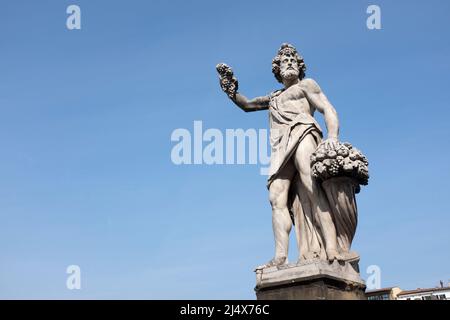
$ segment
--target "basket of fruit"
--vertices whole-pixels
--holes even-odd
[[[358,149],[353,147],[350,143],[337,143],[335,148],[327,148],[323,142],[312,155],[311,160],[312,173],[314,177],[323,182],[331,178],[338,177],[346,177],[354,179],[358,185],[367,185],[369,177],[367,158]],[[358,186],[357,194],[360,190]]]
[[[311,157],[311,162],[312,174],[320,183],[325,193],[329,203],[336,229],[338,239],[339,250],[344,256],[353,257],[358,255],[350,252],[351,245],[356,229],[358,217],[355,194],[360,192],[360,186],[368,184],[369,175],[367,158],[358,149],[353,147],[350,143],[338,143],[333,147],[328,147],[325,143],[321,143]]]

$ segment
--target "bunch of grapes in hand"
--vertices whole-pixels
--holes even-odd
[[[222,90],[230,97],[228,98],[234,99],[237,91],[238,89],[238,82],[236,78],[234,77],[232,69],[227,65],[223,63],[221,63],[216,66],[216,69],[219,74],[220,79],[220,83]]]

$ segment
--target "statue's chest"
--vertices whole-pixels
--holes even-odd
[[[279,105],[284,105],[294,103],[296,103],[306,98],[304,93],[302,89],[298,86],[297,85],[292,87],[291,87],[282,92],[277,98],[277,101]]]

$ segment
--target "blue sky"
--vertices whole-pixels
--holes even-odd
[[[218,299],[253,299],[255,279],[253,267],[270,259],[274,251],[266,177],[259,175],[258,165],[174,165],[171,160],[171,134],[177,127],[192,130],[194,120],[202,120],[204,128],[268,128],[267,112],[244,113],[229,102],[219,87],[214,65],[223,61],[234,67],[242,92],[248,96],[263,95],[280,87],[271,73],[271,60],[282,42],[292,42],[304,56],[308,68],[306,76],[316,79],[339,113],[342,139],[357,146],[369,157],[371,180],[358,196],[359,224],[354,247],[360,254],[363,279],[368,265],[381,266],[381,285],[406,288],[429,287],[450,279],[449,153],[450,50],[448,18],[450,11],[449,1],[231,1],[227,3],[220,1],[11,1],[2,1],[0,13],[0,149],[0,298],[33,298]],[[82,30],[69,31],[66,27],[66,7],[72,3],[82,7]],[[82,290],[66,289],[66,267],[73,264],[81,266]],[[370,3],[381,6],[382,30],[368,30],[366,8]],[[296,260],[295,245],[291,246],[291,260]]]

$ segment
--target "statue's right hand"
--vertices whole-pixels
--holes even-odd
[[[231,77],[233,76],[233,72],[231,67],[224,63],[220,63],[216,65],[216,69],[219,74],[221,78],[226,77]]]
[[[236,78],[234,77],[232,69],[227,65],[224,63],[219,63],[216,67],[216,69],[219,74],[220,80],[220,84],[223,91],[232,99],[234,98],[238,89],[238,82]]]

